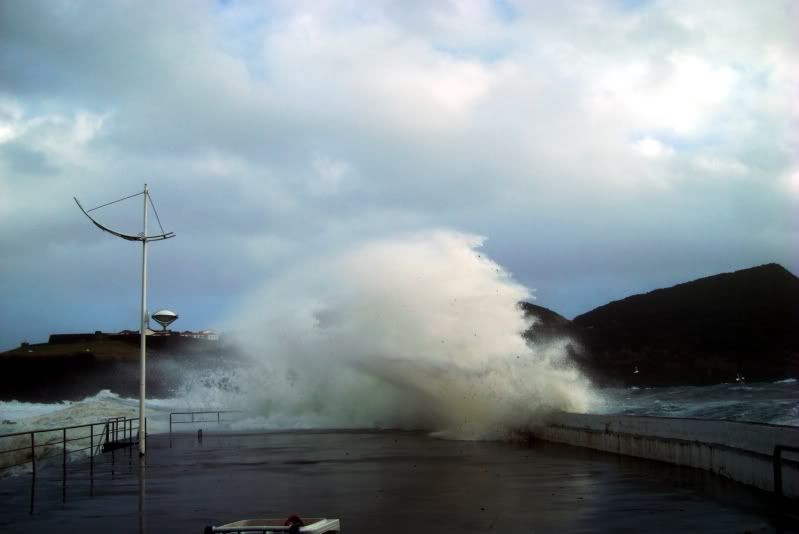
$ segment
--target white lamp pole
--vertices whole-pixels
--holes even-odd
[[[152,205],[152,200],[149,195],[147,184],[145,184],[143,193],[138,193],[99,206],[88,210],[84,210],[77,198],[73,198],[81,210],[93,223],[102,230],[129,241],[142,241],[142,264],[140,346],[140,387],[139,410],[139,453],[143,456],[146,452],[146,420],[145,411],[146,389],[146,350],[147,320],[147,242],[164,240],[175,236],[174,232],[165,232],[153,204],[153,210],[162,234],[147,236],[148,202]],[[143,195],[143,232],[139,235],[125,234],[111,229],[99,223],[89,213],[96,210],[139,195]]]
[[[142,249],[142,272],[141,295],[141,314],[140,337],[140,388],[139,411],[139,453],[142,457],[146,452],[146,422],[145,410],[146,388],[146,353],[147,295],[147,215],[148,189],[146,183],[144,186]]]

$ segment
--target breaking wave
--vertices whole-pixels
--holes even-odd
[[[192,405],[237,406],[257,415],[245,424],[274,428],[323,427],[368,427],[424,429],[459,439],[493,438],[534,423],[551,410],[587,411],[594,397],[588,382],[572,365],[561,343],[531,346],[520,335],[531,325],[517,304],[532,295],[503,269],[478,251],[483,238],[447,231],[438,231],[362,243],[341,253],[313,257],[268,280],[235,315],[233,322],[246,363],[210,381],[208,376],[191,381],[181,393]]]

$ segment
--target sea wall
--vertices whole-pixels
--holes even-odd
[[[677,465],[703,469],[742,483],[770,491],[774,489],[773,453],[776,445],[799,446],[799,427],[793,427],[741,422],[670,418],[561,413],[552,415],[544,425],[534,431],[536,438],[625,455],[661,461]],[[799,498],[799,454],[783,452],[782,471],[783,495],[790,497]]]

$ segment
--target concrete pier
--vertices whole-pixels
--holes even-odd
[[[550,417],[547,423],[534,431],[534,436],[548,441],[573,445],[622,455],[661,461],[676,465],[701,469],[735,481],[769,491],[774,489],[773,455],[777,445],[799,446],[799,428],[755,423],[654,417],[643,417],[560,413]],[[788,497],[799,498],[799,454],[785,453],[781,464],[783,494]]]
[[[572,532],[775,532],[769,494],[697,470],[546,442],[522,443],[446,441],[417,432],[326,431],[253,434],[215,434],[207,428],[200,440],[197,434],[151,436],[146,463],[122,450],[97,457],[93,479],[81,461],[70,465],[66,485],[62,484],[60,468],[43,466],[34,484],[29,475],[0,480],[0,527],[17,532],[44,532],[119,533],[202,532],[205,525],[224,523],[247,517],[284,517],[291,513],[341,519],[343,533]]]

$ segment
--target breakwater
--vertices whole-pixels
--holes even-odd
[[[799,442],[799,427],[793,427],[755,423],[672,418],[560,413],[551,416],[545,424],[535,429],[533,434],[539,439],[679,465],[706,470],[721,476],[768,491],[774,490],[774,454],[776,445],[797,446]],[[788,497],[799,498],[799,453],[784,453],[781,468],[783,494]]]

